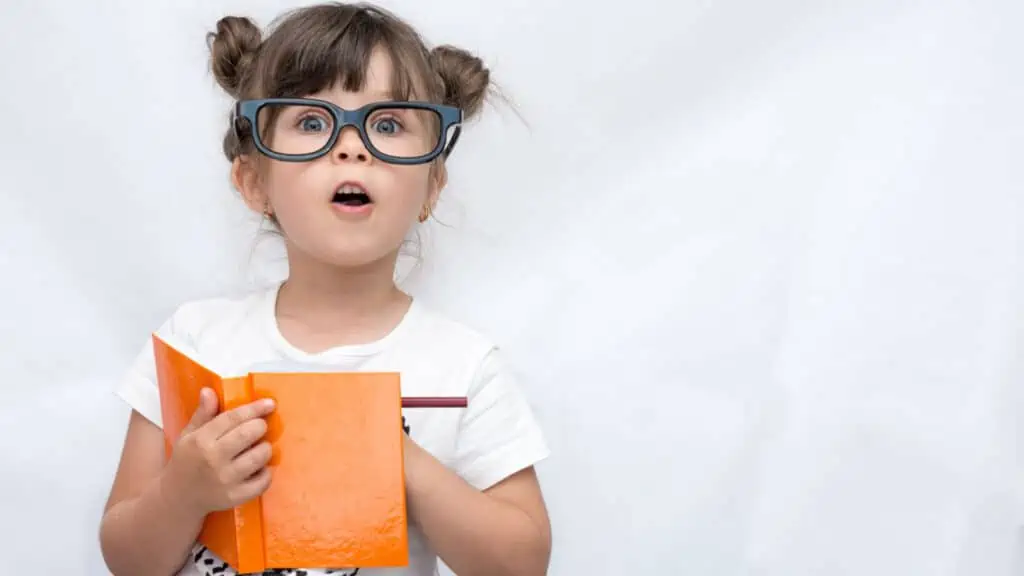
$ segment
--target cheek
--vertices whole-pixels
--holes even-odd
[[[417,204],[422,205],[427,199],[435,181],[434,171],[429,168],[429,166],[425,166],[417,170],[414,179],[415,194],[414,194]]]
[[[401,205],[403,214],[414,216],[418,215],[426,201],[430,190],[432,179],[429,169],[418,167],[410,167],[410,169],[395,172],[391,193],[389,195],[394,203]]]
[[[285,163],[280,163],[271,167],[266,176],[266,193],[275,209],[284,212],[293,212],[300,209],[301,205],[308,202],[317,195],[309,192],[317,189],[316,179],[311,179],[311,173],[300,163],[291,164]]]

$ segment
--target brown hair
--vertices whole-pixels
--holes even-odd
[[[446,44],[428,49],[422,38],[409,24],[382,8],[366,3],[324,3],[294,10],[283,15],[272,23],[265,38],[252,19],[228,15],[217,22],[216,31],[208,34],[212,71],[219,85],[234,99],[277,97],[300,97],[329,88],[337,83],[347,90],[358,90],[362,87],[371,55],[375,48],[384,48],[393,63],[392,97],[397,100],[415,99],[457,106],[463,110],[465,120],[472,118],[480,111],[491,87],[490,73],[479,58],[464,50]],[[230,126],[223,140],[223,152],[230,161],[252,149],[251,136],[243,135],[241,139]]]

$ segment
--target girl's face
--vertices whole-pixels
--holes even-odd
[[[431,209],[445,180],[444,167],[436,164],[394,165],[378,160],[367,150],[355,128],[349,125],[341,133],[333,149],[326,155],[310,162],[281,162],[262,157],[260,175],[243,178],[236,165],[236,183],[251,208],[261,213],[269,210],[275,216],[291,250],[320,262],[342,267],[362,267],[396,255],[408,232],[425,209]],[[376,50],[371,57],[364,85],[359,92],[346,92],[339,86],[306,96],[328,101],[346,109],[355,109],[374,101],[390,100],[390,81],[393,63],[384,51]],[[285,118],[283,113],[274,126],[299,122],[304,135],[323,130],[322,120],[314,115],[300,118]],[[393,133],[397,125],[384,116],[368,123],[367,129]]]

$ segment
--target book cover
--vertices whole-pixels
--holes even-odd
[[[167,454],[198,406],[199,392],[205,386],[216,392],[222,412],[263,397],[275,400],[277,409],[267,418],[268,430],[266,437],[273,447],[270,488],[261,496],[234,509],[210,513],[205,521],[198,540],[240,573],[255,572],[273,568],[313,568],[398,567],[408,565],[408,539],[404,480],[400,377],[398,373],[334,372],[288,372],[256,371],[241,375],[219,374],[154,334],[153,341]]]

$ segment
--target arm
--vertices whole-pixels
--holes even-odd
[[[139,575],[169,576],[177,572],[184,563],[201,528],[203,516],[190,512],[187,507],[177,506],[166,494],[166,483],[161,474],[164,463],[164,438],[161,429],[133,410],[131,416],[121,458],[100,526],[100,544],[104,559],[112,574],[119,576]]]
[[[133,410],[120,464],[101,524],[100,535],[101,549],[108,567],[117,576],[140,574],[166,576],[178,572],[187,559],[208,512],[232,508],[257,496],[269,486],[271,472],[265,466],[272,453],[267,441],[253,446],[265,434],[266,424],[263,417],[273,410],[273,403],[265,400],[253,402],[218,414],[216,394],[205,388],[200,394],[200,404],[175,444],[172,459],[164,466],[164,437],[160,428]]]
[[[551,544],[551,532],[547,512],[534,469],[530,467],[514,474],[483,491],[477,490],[406,436],[405,443],[405,460],[410,517],[421,529],[430,545],[458,576],[503,576],[542,576],[547,573]]]

